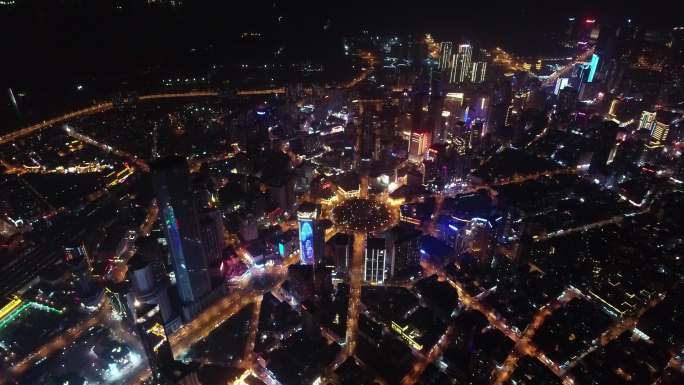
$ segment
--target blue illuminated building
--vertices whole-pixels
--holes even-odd
[[[300,205],[298,212],[300,248],[300,258],[302,263],[312,265],[322,260],[324,253],[324,232],[320,225],[318,218],[319,212],[317,205],[307,202]]]
[[[211,284],[208,269],[208,263],[202,243],[198,208],[199,203],[191,187],[190,174],[187,162],[184,158],[174,157],[156,161],[152,166],[152,175],[153,187],[157,197],[163,224],[163,228],[168,244],[176,281],[176,286],[181,304],[184,319],[188,320],[201,309],[201,302],[211,290]]]
[[[589,64],[589,73],[587,79],[587,83],[592,83],[596,72],[599,60],[599,56],[597,54],[593,54],[591,58],[591,60]]]

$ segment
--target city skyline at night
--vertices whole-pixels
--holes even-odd
[[[0,119],[0,385],[643,385],[684,384],[684,27],[673,5],[667,2],[504,2],[408,4],[382,1],[338,3],[266,1],[243,3],[182,0],[32,1],[0,0],[0,32],[6,37]]]

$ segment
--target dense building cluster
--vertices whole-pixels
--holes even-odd
[[[179,65],[145,67],[141,77],[106,93],[78,82],[75,92],[95,92],[81,108],[46,117],[24,90],[10,90],[12,123],[0,139],[0,384],[291,385],[423,385],[490,384],[581,385],[678,384],[684,383],[684,125],[684,27],[650,26],[624,17],[570,17],[548,32],[550,45],[523,51],[484,38],[456,39],[447,34],[340,33],[326,20],[322,26],[329,54],[295,59],[293,46],[256,29],[230,35],[236,46],[260,49],[237,60],[214,46],[190,49]],[[188,8],[182,1],[151,1],[139,6],[157,16]],[[289,19],[278,14],[273,32],[289,26]],[[15,10],[15,2],[0,2],[0,6]],[[128,11],[129,2],[114,2]]]

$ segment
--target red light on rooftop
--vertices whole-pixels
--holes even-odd
[[[588,24],[592,24],[596,22],[596,20],[594,19],[587,19],[584,21]]]

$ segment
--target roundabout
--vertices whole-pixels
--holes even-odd
[[[334,224],[344,231],[362,233],[376,232],[386,229],[391,226],[393,222],[391,212],[387,205],[374,199],[356,198],[351,198],[343,201],[332,210],[332,217]]]

